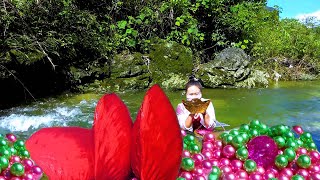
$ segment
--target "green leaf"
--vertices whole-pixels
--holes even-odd
[[[176,26],[180,26],[180,22],[178,21],[176,21],[175,24]]]
[[[244,43],[248,44],[246,43],[250,42],[248,40],[244,40]]]
[[[136,45],[136,41],[133,39],[129,39],[128,42],[128,46],[133,47]]]
[[[241,49],[246,49],[246,46],[245,45],[241,45]]]
[[[194,29],[193,28],[189,28],[188,30],[188,34],[189,32],[190,34],[194,32]]]
[[[138,31],[136,30],[132,30],[132,35],[135,37],[137,37],[138,33]]]
[[[132,33],[132,29],[131,28],[126,30],[126,34],[131,34]]]
[[[126,25],[127,25],[127,21],[123,20],[124,21],[118,21],[117,25],[119,29],[125,29]]]

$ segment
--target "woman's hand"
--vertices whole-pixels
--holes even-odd
[[[203,114],[201,113],[196,113],[195,115],[194,113],[194,118],[195,120],[199,120],[203,119]]]

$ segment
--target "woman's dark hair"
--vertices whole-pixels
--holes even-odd
[[[186,92],[187,91],[189,87],[193,86],[197,86],[200,90],[203,88],[200,81],[196,78],[194,77],[196,76],[191,75],[189,78],[189,80],[185,87]]]

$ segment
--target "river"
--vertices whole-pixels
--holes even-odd
[[[311,81],[291,82],[279,82],[267,88],[257,89],[203,89],[203,97],[211,99],[215,108],[217,120],[229,124],[228,129],[236,127],[244,123],[248,123],[252,120],[256,119],[261,121],[270,126],[278,124],[282,124],[290,126],[297,125],[301,125],[304,130],[311,133],[316,144],[320,148],[320,81]],[[72,126],[91,127],[93,122],[93,117],[94,109],[98,100],[103,94],[66,94],[58,97],[40,100],[34,103],[0,111],[0,130],[1,134],[12,132],[24,139],[28,138],[32,133],[39,129],[44,127],[61,126]],[[135,119],[138,110],[143,98],[145,91],[140,92],[118,93],[130,110],[132,118]],[[174,108],[185,98],[183,91],[170,92],[166,92]]]

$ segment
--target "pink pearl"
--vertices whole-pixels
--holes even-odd
[[[213,143],[215,144],[213,144],[215,149],[222,149],[223,145],[223,144],[221,140],[218,140]]]
[[[320,172],[320,167],[317,165],[311,165],[308,169],[310,173],[311,174]]]
[[[0,180],[5,180],[7,179],[3,176],[0,176]]]
[[[249,177],[250,180],[263,180],[263,176],[260,174],[256,172],[254,172],[250,174]]]
[[[236,174],[237,179],[248,179],[249,177],[246,171],[245,171],[241,169],[237,171]]]
[[[298,134],[300,135],[301,134],[304,132],[301,126],[293,126],[293,130]]]
[[[195,168],[192,172],[192,174],[193,176],[204,175],[204,172],[202,168],[196,167],[198,168]]]
[[[183,150],[182,155],[182,157],[191,157],[191,153],[187,150]]]
[[[194,179],[191,180],[206,180],[206,178],[202,175],[198,175],[192,178]]]
[[[32,168],[32,172],[36,175],[42,175],[42,169],[38,166],[33,166]]]
[[[212,158],[215,159],[220,159],[221,155],[221,151],[219,150],[214,150],[212,154]]]
[[[265,173],[265,169],[261,166],[257,166],[257,168],[256,172],[257,172],[262,175]]]
[[[31,168],[32,170],[32,168],[34,164],[32,160],[30,159],[23,159],[21,162],[25,168],[26,171],[29,171]]]
[[[230,160],[226,158],[221,158],[219,162],[220,166],[224,166],[229,165],[231,164]]]
[[[276,177],[275,173],[271,170],[266,170],[265,175],[264,173],[264,178],[267,180],[270,178],[275,178]]]
[[[6,138],[11,142],[15,142],[17,139],[15,135],[13,134],[6,134]]]
[[[290,178],[286,176],[280,176],[279,175],[278,180],[290,180]]]
[[[281,170],[280,175],[281,176],[288,176],[286,177],[290,178],[294,175],[293,174],[292,170],[288,168],[285,168]]]
[[[203,149],[212,151],[213,149],[214,151],[214,147],[212,143],[210,142],[204,142],[202,146]]]
[[[223,173],[227,173],[232,172],[232,168],[230,166],[226,165],[225,166],[221,166],[220,168]]]
[[[306,179],[307,179],[308,176],[309,178],[309,172],[305,169],[300,169],[295,173],[299,175],[300,175]]]
[[[311,151],[310,151],[309,155],[311,159],[312,163],[315,163],[320,160],[320,153],[314,150],[313,150]]]
[[[191,173],[189,172],[182,172],[180,175],[180,177],[182,177],[186,179],[187,180],[192,180],[192,176],[193,177]]]
[[[223,180],[236,180],[237,179],[236,175],[232,172],[227,172],[229,173],[224,173],[223,176]]]
[[[187,134],[186,131],[182,129],[181,132],[181,134],[184,138]]]
[[[266,172],[270,172],[274,174],[276,178],[279,174],[279,173],[277,169],[273,168],[268,168],[270,169],[266,170]]]
[[[230,158],[234,156],[236,151],[234,147],[230,145],[227,145],[223,148],[222,153],[225,157]]]
[[[34,179],[33,175],[29,173],[25,173],[23,176],[22,180],[34,180]]]
[[[21,180],[21,178],[17,177],[13,177],[9,180]]]
[[[307,154],[308,151],[304,148],[300,147],[299,149],[298,147],[297,153],[297,158],[298,156],[298,155]]]
[[[209,160],[213,159],[213,153],[210,151],[203,151],[202,153],[205,159]]]
[[[203,141],[206,142],[214,142],[215,138],[214,134],[212,133],[208,133],[204,135]]]
[[[212,168],[212,162],[211,164],[210,160],[204,160],[202,163],[203,168],[206,169],[211,170]]]
[[[202,165],[202,160],[203,162],[204,158],[201,154],[194,154],[192,157],[192,158],[194,161],[196,166]]]
[[[310,176],[312,180],[320,180],[320,173],[313,173],[315,174],[311,174]]]
[[[15,155],[11,156],[9,162],[10,160],[10,164],[12,164],[16,162],[20,162],[21,160],[19,156],[13,156]]]
[[[234,171],[236,171],[242,168],[243,164],[242,161],[236,159],[231,161],[231,166]]]
[[[210,161],[212,165],[213,166],[217,166],[218,168],[219,164],[219,160],[215,159],[211,160]]]

